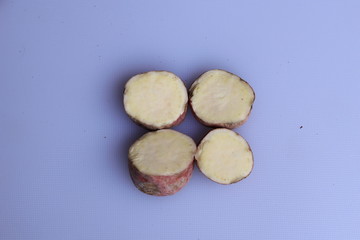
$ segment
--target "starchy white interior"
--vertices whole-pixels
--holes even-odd
[[[194,155],[196,151],[196,145],[191,138],[174,130],[167,129],[165,130],[159,130],[155,132],[151,132],[146,134],[132,145],[129,151],[129,158],[138,170],[143,173],[156,176],[166,176],[175,174],[185,170],[194,159]]]
[[[237,76],[222,70],[211,70],[200,76],[200,78],[195,81],[191,88],[192,94],[191,101],[192,107],[198,117],[208,123],[234,123],[242,121],[246,119],[251,109],[255,96],[251,87]]]
[[[217,129],[210,132],[201,142],[195,156],[200,170],[209,178],[216,182],[224,184],[229,184],[240,180],[249,175],[253,166],[253,155],[247,142],[243,138],[232,131],[227,129]]]
[[[124,104],[126,112],[135,119],[143,123],[156,127],[161,127],[172,123],[178,119],[180,115],[184,112],[186,104],[188,100],[187,91],[182,81],[177,76],[172,73],[164,71],[155,71],[137,75],[131,78],[127,83],[125,87],[124,98]]]

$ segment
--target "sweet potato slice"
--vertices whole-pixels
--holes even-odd
[[[167,129],[146,133],[132,145],[129,150],[129,168],[131,177],[136,187],[143,192],[152,195],[162,196],[171,195],[179,191],[189,180],[192,174],[193,169],[194,157],[196,150],[196,145],[191,138],[179,132]]]
[[[169,128],[179,124],[184,119],[187,107],[188,98],[187,91],[184,84],[178,76],[170,72],[162,71],[152,71],[136,75],[129,80],[125,85],[124,98],[124,105],[126,113],[137,123],[151,130]]]
[[[229,184],[237,182],[247,177],[251,172],[254,164],[252,151],[246,140],[234,131],[223,128],[210,131],[203,139],[197,149],[195,157],[198,166],[202,173],[215,182],[222,184]]]
[[[190,89],[190,105],[197,119],[205,125],[213,127],[222,127],[231,129],[239,126],[246,122],[251,111],[253,103],[255,99],[255,93],[248,83],[234,74],[221,70],[211,70],[201,75],[192,85]]]
[[[188,97],[186,88],[181,79],[171,72],[163,71],[152,71],[133,76],[126,84],[124,94],[124,105],[126,113],[137,123],[147,128],[152,130],[168,128],[172,127],[180,123],[184,119],[187,108]]]

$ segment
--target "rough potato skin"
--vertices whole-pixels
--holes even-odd
[[[251,105],[250,111],[249,112],[247,116],[244,120],[238,122],[220,123],[210,123],[206,122],[199,117],[197,115],[192,106],[192,102],[191,100],[193,95],[193,91],[196,87],[197,83],[197,80],[195,80],[195,81],[191,87],[188,94],[189,96],[189,102],[190,108],[196,119],[201,123],[206,126],[210,127],[221,128],[225,128],[232,129],[238,127],[242,125],[247,121],[249,117],[256,97],[255,92],[251,86],[246,81],[239,77],[241,81],[245,82],[252,90],[254,94],[254,99]],[[215,70],[219,70],[227,72],[238,77],[238,76],[230,72],[224,70],[218,69],[213,69]],[[202,74],[196,79],[198,79],[204,74]]]
[[[157,130],[170,128],[180,124],[185,118],[187,110],[187,104],[185,104],[184,108],[184,112],[179,116],[177,120],[176,120],[172,123],[158,127],[153,126],[145,123],[141,122],[138,120],[134,118],[129,115],[128,115],[134,122],[140,126],[145,128],[149,130]]]
[[[166,196],[174,194],[183,188],[188,182],[191,178],[194,166],[193,160],[186,169],[179,173],[169,176],[153,176],[142,173],[133,165],[131,159],[129,159],[129,170],[131,178],[135,186],[141,191],[145,193],[150,195],[161,196]]]
[[[198,169],[199,169],[202,174],[210,180],[216,183],[223,185],[228,185],[233,184],[245,179],[246,178],[252,173],[254,166],[254,157],[253,152],[248,142],[244,139],[247,143],[249,147],[248,151],[249,150],[251,152],[253,161],[252,167],[248,175],[242,178],[236,180],[228,184],[221,183],[214,180],[210,178],[203,172],[202,171],[200,167],[199,168],[197,160],[195,161]],[[240,134],[236,132],[235,131],[236,135],[240,135]],[[200,141],[199,146],[201,142],[202,141]]]

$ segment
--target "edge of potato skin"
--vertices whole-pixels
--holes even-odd
[[[182,122],[183,122],[186,116],[187,110],[187,106],[188,104],[186,103],[184,108],[184,112],[173,122],[169,124],[164,125],[160,127],[156,127],[142,122],[134,118],[128,114],[127,114],[131,120],[137,124],[137,125],[142,127],[148,130],[152,131],[164,129],[168,129],[178,125]]]
[[[217,127],[215,128],[221,127],[229,129],[233,129],[242,125],[247,122],[251,112],[256,98],[256,94],[254,90],[250,84],[248,82],[237,75],[228,71],[221,69],[211,69],[199,75],[196,79],[192,84],[188,92],[188,101],[192,112],[196,119],[202,124],[209,127]],[[245,119],[242,120],[238,122],[230,123],[210,123],[203,120],[198,116],[193,108],[192,103],[193,90],[195,89],[198,84],[198,81],[200,77],[209,71],[213,71],[214,70],[218,70],[226,72],[237,77],[248,85],[252,91],[254,95],[254,98],[251,104],[250,109]]]
[[[194,110],[192,106],[191,102],[191,100],[189,104],[191,111],[196,119],[202,124],[209,127],[216,128],[226,128],[231,130],[238,127],[242,126],[245,122],[246,123],[249,118],[252,108],[252,104],[248,114],[245,119],[239,122],[233,123],[220,123],[222,124],[210,123],[206,122],[199,117]]]
[[[247,140],[238,133],[234,131],[233,131],[235,134],[243,138],[247,144],[251,153],[253,161],[252,167],[250,171],[246,176],[242,178],[229,183],[221,183],[214,180],[208,177],[201,169],[198,164],[198,160],[195,157],[197,155],[195,154],[194,159],[195,159],[195,163],[200,172],[207,178],[213,182],[218,183],[216,184],[226,185],[230,185],[241,181],[248,177],[252,172],[254,168],[255,162],[254,155],[249,143],[248,142]],[[210,130],[203,138],[198,145],[198,147],[199,147],[203,139],[212,131],[219,129],[220,128],[215,128],[217,129]]]
[[[184,188],[189,182],[193,175],[193,172],[195,164],[195,156],[193,159],[185,169],[180,172],[173,175],[168,176],[169,177],[174,177],[172,176],[178,175],[178,176],[182,174],[190,168],[191,169],[190,172],[189,176],[187,180],[182,187],[181,187],[176,191],[166,195],[164,194],[152,194],[145,192],[138,187],[133,178],[132,171],[134,171],[137,173],[143,175],[141,176],[160,177],[167,177],[167,176],[155,175],[150,175],[143,173],[133,164],[132,160],[128,157],[128,168],[131,180],[132,180],[134,186],[140,191],[145,194],[158,197],[163,197],[170,196],[175,194]]]

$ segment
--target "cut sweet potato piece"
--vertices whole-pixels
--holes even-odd
[[[223,127],[232,129],[241,125],[246,122],[251,111],[253,103],[255,99],[255,93],[248,83],[234,74],[221,70],[211,70],[201,75],[192,85],[190,89],[190,105],[197,119],[205,125],[215,127]]]
[[[163,71],[152,71],[133,76],[126,84],[124,94],[124,105],[126,113],[137,123],[149,129],[154,130],[158,129],[169,128],[178,124],[184,119],[187,108],[188,97],[186,88],[181,79],[171,72]]]
[[[237,182],[247,177],[251,172],[254,164],[252,151],[246,140],[234,131],[223,128],[210,131],[203,139],[199,145],[195,157],[199,170],[210,179],[221,184],[229,184]]]
[[[173,194],[179,191],[189,180],[192,174],[193,169],[194,157],[196,150],[196,145],[191,138],[179,132],[168,129],[146,133],[132,145],[129,150],[129,168],[131,177],[136,187],[143,192],[151,195],[164,196]]]

